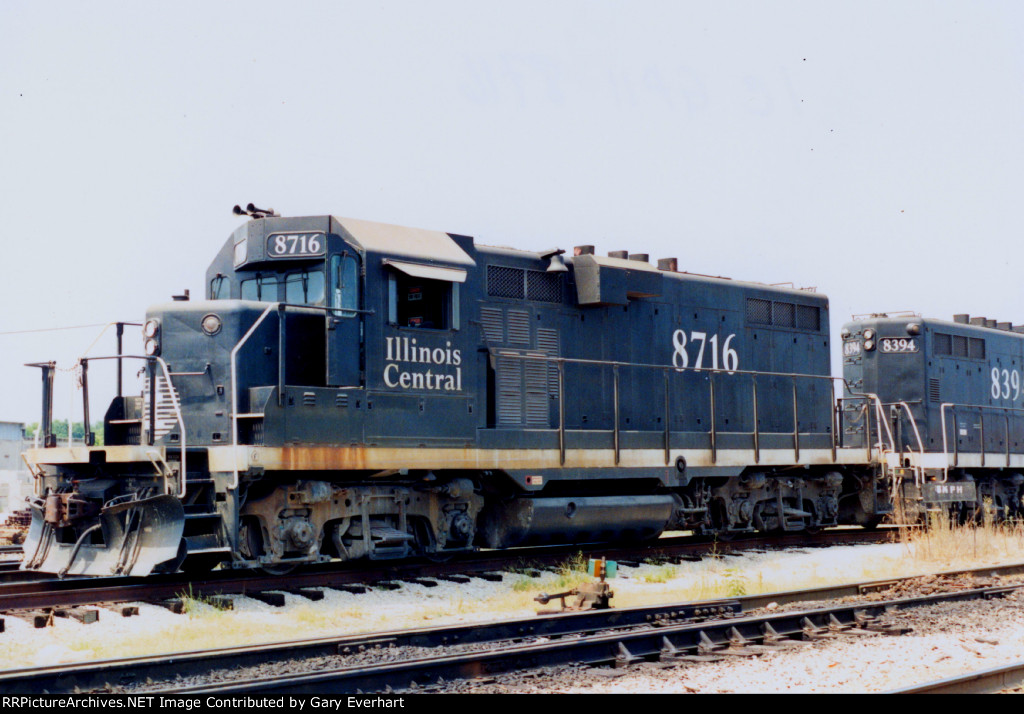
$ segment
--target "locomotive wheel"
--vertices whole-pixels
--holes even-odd
[[[255,518],[245,518],[239,529],[239,544],[242,555],[251,560],[265,555],[262,532],[258,522]],[[298,563],[279,563],[259,566],[259,570],[271,576],[281,576],[289,574],[298,567]]]

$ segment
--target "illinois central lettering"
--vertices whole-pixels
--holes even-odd
[[[444,347],[436,347],[417,345],[417,338],[403,337],[386,337],[385,367],[383,371],[383,377],[386,387],[394,388],[451,391],[461,391],[461,350],[451,348],[451,341],[446,341]]]

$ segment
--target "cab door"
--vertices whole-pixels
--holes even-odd
[[[327,337],[326,341],[327,359],[327,385],[337,387],[362,387],[361,365],[363,358],[363,339],[362,314],[359,310],[360,301],[359,258],[354,252],[347,251],[331,255],[328,261],[328,307],[333,308],[326,313]]]

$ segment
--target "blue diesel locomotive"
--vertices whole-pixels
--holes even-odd
[[[104,415],[104,444],[60,447],[51,434],[53,363],[39,363],[43,379],[42,445],[26,454],[38,483],[23,567],[57,573],[134,575],[226,565],[283,572],[299,564],[338,559],[442,556],[478,547],[503,548],[524,544],[644,540],[677,528],[724,536],[749,531],[797,531],[841,524],[875,525],[892,507],[892,489],[914,483],[903,472],[926,467],[917,483],[945,480],[926,458],[916,462],[889,410],[901,403],[933,439],[942,409],[887,381],[875,367],[923,356],[932,325],[918,320],[920,355],[882,353],[865,331],[906,336],[906,320],[847,326],[843,348],[859,343],[858,363],[848,362],[846,380],[831,377],[828,300],[818,293],[680,272],[676,261],[620,252],[598,257],[590,246],[534,252],[478,245],[472,237],[329,216],[284,217],[248,206],[248,220],[228,239],[207,270],[205,301],[177,300],[150,308],[143,326],[143,354],[112,354],[119,372],[130,362],[146,372],[143,394],[117,394]],[[87,422],[89,358],[80,363]],[[997,479],[1004,492],[1020,476]],[[940,385],[944,400],[962,395]],[[932,398],[927,379],[919,396]],[[944,414],[952,423],[968,412]]]
[[[950,321],[923,319],[915,314],[875,314],[846,324],[842,329],[844,373],[848,390],[877,394],[884,412],[882,427],[894,447],[884,456],[887,468],[900,479],[908,503],[946,504],[964,518],[973,516],[987,503],[997,519],[1023,517],[1021,493],[1024,479],[1024,327],[963,314]],[[871,427],[856,413],[860,407],[850,405],[845,410],[848,443],[870,439],[866,429]]]

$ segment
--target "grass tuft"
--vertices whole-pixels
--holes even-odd
[[[907,550],[908,556],[917,563],[948,566],[972,563],[992,562],[1017,557],[1024,549],[1024,524],[1018,521],[996,522],[996,512],[987,498],[980,513],[965,523],[954,522],[946,513],[936,511],[925,514],[925,527],[916,529],[900,528],[900,541]]]
[[[187,593],[183,592],[178,597],[182,600],[184,613],[190,617],[195,617],[205,615],[210,613],[211,609],[215,612],[224,612],[230,609],[222,600],[212,599],[194,594],[190,583]]]
[[[587,573],[587,559],[583,556],[582,552],[578,552],[557,568],[557,576],[555,582],[555,586],[561,590],[567,590],[578,586],[583,583],[591,581],[590,577]]]

